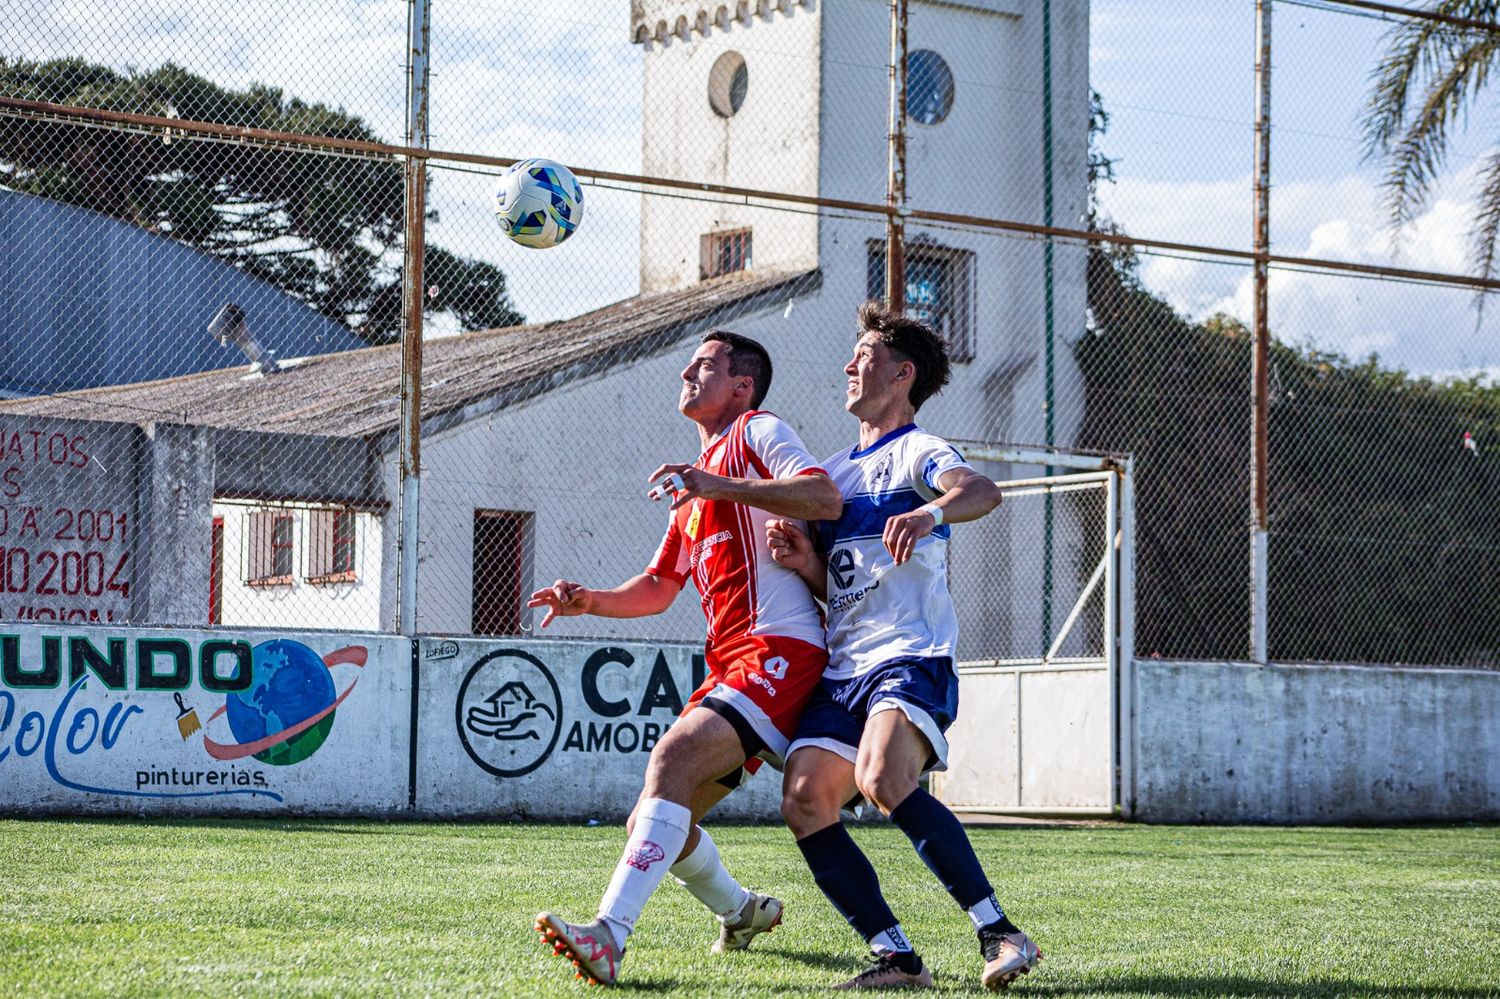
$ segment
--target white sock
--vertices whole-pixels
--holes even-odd
[[[993,893],[966,910],[976,930],[999,922],[1005,915],[999,906],[996,897]]]
[[[878,954],[902,952],[909,952],[913,950],[912,946],[905,936],[899,924],[897,924],[871,938],[868,942],[872,950]]]
[[[700,842],[688,856],[679,861],[669,869],[675,880],[718,916],[728,916],[738,912],[750,895],[733,877],[723,865],[715,843],[706,831],[699,827]]]
[[[617,946],[621,949],[646,903],[685,844],[692,822],[689,808],[662,799],[653,798],[642,801],[637,811],[634,831],[624,851],[600,905],[599,913],[614,934]]]

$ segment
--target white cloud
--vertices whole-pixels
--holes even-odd
[[[1500,302],[1488,306],[1481,321],[1470,290],[1354,276],[1318,274],[1273,268],[1268,292],[1272,334],[1285,341],[1362,358],[1376,352],[1386,362],[1417,373],[1453,375],[1500,370]],[[1293,183],[1272,189],[1273,250],[1286,255],[1366,263],[1437,272],[1466,273],[1469,230],[1475,213],[1471,201],[1475,169],[1456,175],[1437,191],[1425,211],[1394,238],[1382,215],[1379,186],[1363,176],[1349,175],[1326,183]],[[1251,184],[1248,176],[1238,181],[1192,184],[1126,179],[1104,192],[1104,207],[1131,233],[1167,240],[1248,250],[1251,240]],[[1223,311],[1248,323],[1253,317],[1253,285],[1249,265],[1231,266],[1175,257],[1145,256],[1142,268],[1143,281],[1181,312],[1196,318]]]

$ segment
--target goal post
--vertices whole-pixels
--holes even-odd
[[[956,441],[972,465],[998,482],[1004,498],[992,515],[956,529],[950,551],[949,578],[961,624],[957,668],[962,681],[960,715],[950,734],[950,769],[933,777],[933,790],[956,811],[1024,815],[1128,815],[1128,796],[1122,793],[1121,775],[1128,773],[1129,656],[1133,651],[1133,461],[1125,455],[1092,454]]]

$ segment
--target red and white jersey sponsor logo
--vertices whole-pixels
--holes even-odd
[[[794,573],[775,564],[766,541],[766,525],[771,515],[760,509],[726,501],[693,500],[673,511],[665,536],[646,572],[683,583],[691,577],[700,592],[707,624],[709,643],[732,641],[748,635],[772,635],[794,638],[824,648],[824,633],[821,615],[805,584]],[[794,431],[771,413],[754,411],[739,416],[723,435],[705,449],[694,466],[719,476],[744,479],[776,479],[823,472]]]

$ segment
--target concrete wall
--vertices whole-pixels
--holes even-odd
[[[636,802],[651,749],[673,723],[707,671],[696,646],[662,644],[469,640],[421,639],[414,802],[417,813],[435,816],[618,820],[628,814]],[[765,767],[714,809],[714,818],[771,819],[779,817],[780,773]]]
[[[282,815],[297,814],[623,820],[636,802],[649,753],[707,672],[697,648],[670,644],[452,640],[343,633],[19,626],[0,638],[0,814]],[[768,767],[715,808],[713,817],[766,820],[779,816],[780,774]],[[276,680],[274,670],[291,668],[288,680]]]
[[[276,814],[388,815],[406,809],[409,800],[411,641],[377,635],[21,626],[0,640],[0,814],[141,814],[145,815]],[[262,671],[290,667],[292,682],[267,683]],[[312,696],[284,697],[294,691],[312,691]]]
[[[60,625],[13,624],[0,639],[0,814],[365,814],[618,820],[633,804],[650,748],[674,719],[704,671],[695,646],[644,642],[410,639],[360,633],[174,630]],[[1316,823],[1500,819],[1500,675],[1476,671],[1164,662],[1134,664],[1134,752],[1125,755],[1125,779],[1135,818],[1149,822]],[[1054,713],[1034,714],[1055,692],[1039,687],[1030,707],[1020,786],[993,784],[994,760],[954,747],[954,770],[941,781],[973,784],[956,803],[996,810],[1029,806],[1025,787],[1041,787],[1070,755],[1074,777],[1108,759],[1107,741],[1079,734],[1098,731],[1097,692],[1063,696]],[[303,668],[327,672],[333,704],[310,706],[315,717],[269,718],[263,734],[230,715],[232,697],[256,705],[255,680],[279,651],[277,641],[304,647]],[[776,773],[766,770],[721,805],[716,816],[775,820],[779,795]],[[992,704],[979,688],[961,715],[973,723],[1005,711],[1003,681]],[[1078,787],[1072,805],[1095,805],[1096,792]]]
[[[1150,822],[1322,823],[1500,819],[1500,672],[1372,667],[1254,665],[1138,660],[1133,671],[1135,762],[1127,776],[1126,798],[1134,798],[1134,816]]]
[[[130,424],[0,415],[0,621],[53,621],[80,624],[134,623],[191,626],[207,624],[214,502],[225,496],[252,497],[251,504],[291,500],[359,508],[364,576],[358,588],[315,588],[293,601],[236,594],[242,547],[236,534],[226,548],[226,624],[371,630],[378,628],[381,535],[378,455],[364,442],[285,434],[258,434],[164,423]],[[299,569],[307,565],[299,550]]]
[[[138,495],[144,484],[139,465],[161,455],[138,427],[94,422],[0,416],[0,620],[124,622],[133,616],[133,602],[141,597],[134,583],[140,556],[140,512],[151,509],[148,500]]]

